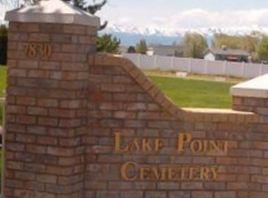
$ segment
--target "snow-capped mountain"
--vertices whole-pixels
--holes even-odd
[[[121,44],[127,46],[134,45],[140,41],[141,39],[145,39],[148,43],[155,44],[171,45],[171,44],[180,42],[186,32],[196,32],[203,35],[208,39],[209,43],[215,33],[225,33],[231,35],[244,35],[249,34],[253,31],[257,31],[265,33],[268,33],[268,28],[262,28],[257,26],[251,27],[240,27],[220,28],[212,27],[208,28],[190,29],[169,29],[153,28],[149,27],[145,28],[134,27],[114,25],[110,25],[101,33],[109,33],[115,36],[121,40]]]
[[[128,46],[133,45],[135,46],[141,39],[146,39],[147,43],[158,44],[162,44],[171,45],[172,43],[177,42],[177,43],[181,41],[183,35],[179,32],[178,33],[174,32],[170,32],[163,30],[155,28],[144,28],[146,29],[135,27],[127,27],[112,25],[114,26],[109,26],[101,33],[109,33],[115,36],[121,40],[121,44],[124,45]]]

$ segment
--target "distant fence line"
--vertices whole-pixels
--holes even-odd
[[[268,73],[268,65],[252,63],[231,62],[223,61],[210,61],[202,59],[185,58],[165,56],[157,56],[159,55],[150,56],[138,54],[123,54],[123,58],[124,57],[132,61],[140,68],[144,70],[151,70],[170,71],[183,72],[199,74],[228,76],[246,78],[251,78],[259,76]]]

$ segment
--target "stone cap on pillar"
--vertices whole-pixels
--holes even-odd
[[[5,18],[7,21],[20,22],[27,22],[46,23],[50,23],[71,24],[86,25],[90,26],[99,27],[100,23],[99,18],[84,11],[60,0],[42,0],[34,5],[29,5],[7,12]]]
[[[236,85],[231,88],[231,93],[233,96],[244,97],[266,98],[268,98],[268,74],[266,74],[253,79]]]

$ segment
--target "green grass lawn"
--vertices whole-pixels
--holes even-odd
[[[0,97],[3,97],[5,88],[6,86],[6,67],[4,67],[0,65]]]
[[[189,79],[184,79],[172,77],[150,76],[150,77],[163,92],[173,101],[180,107],[186,107],[209,108],[231,108],[231,97],[229,93],[229,90],[233,83],[227,82],[220,82],[203,80]]]

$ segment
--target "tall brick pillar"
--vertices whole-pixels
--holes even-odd
[[[4,192],[6,198],[74,198],[83,197],[84,169],[84,149],[83,138],[87,130],[87,95],[89,67],[88,56],[96,53],[96,34],[99,23],[99,18],[87,14],[59,0],[43,0],[37,5],[24,7],[7,13],[6,18],[9,22],[8,47],[8,78],[6,120],[5,153],[5,169]]]
[[[249,162],[250,168],[248,172],[251,175],[249,179],[248,184],[249,198],[264,198],[268,197],[267,189],[268,173],[267,175],[268,161],[268,151],[267,153],[268,145],[267,139],[268,127],[268,74],[267,74],[245,82],[241,83],[232,87],[231,91],[233,96],[233,110],[243,111],[254,112],[258,119],[257,119],[255,123],[251,125],[250,129],[251,133],[249,134],[247,146],[251,152],[251,156]]]

